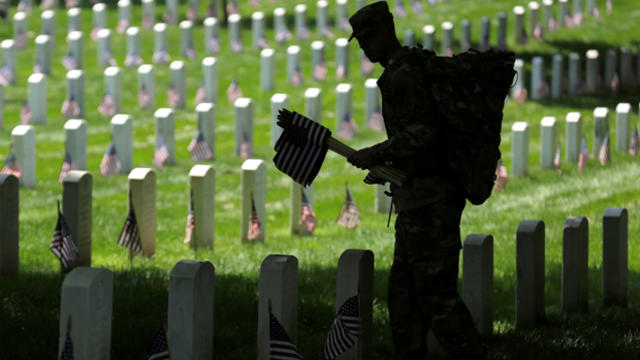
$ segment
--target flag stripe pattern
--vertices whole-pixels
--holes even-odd
[[[59,175],[58,182],[62,183],[69,171],[74,170],[76,169],[75,165],[72,160],[68,151],[66,151],[65,157],[62,165],[60,174]]]
[[[188,150],[192,157],[193,161],[198,162],[204,161],[209,159],[213,156],[210,147],[201,131],[198,131],[195,138],[191,142],[188,146]]]
[[[128,215],[124,224],[120,235],[118,239],[118,245],[125,247],[131,250],[139,253],[143,253],[142,245],[135,213],[133,205],[131,199],[131,192],[129,195],[129,211]]]
[[[302,357],[282,326],[274,315],[270,312],[270,360],[289,360],[304,359]]]
[[[100,167],[100,172],[103,177],[106,177],[120,173],[121,169],[121,164],[118,156],[115,149],[115,146],[112,141],[109,148],[105,154],[101,162]]]
[[[589,153],[586,141],[583,137],[581,151],[579,155],[578,162],[578,169],[581,173],[583,171],[587,164],[588,159],[590,154]]]
[[[166,336],[163,325],[158,330],[150,347],[148,360],[167,360],[170,358]]]
[[[318,123],[293,111],[293,119],[291,123],[291,127],[283,131],[275,146],[276,154],[273,160],[277,168],[281,171],[289,175],[295,181],[304,186],[310,185],[319,171],[328,150],[326,141],[331,135],[331,131]],[[300,146],[290,141],[297,136],[306,136],[306,145]]]
[[[59,260],[64,268],[67,269],[77,261],[78,257],[78,249],[74,241],[61,212],[58,210],[58,218],[52,239],[50,249]]]
[[[339,310],[334,320],[328,335],[324,350],[325,359],[335,359],[353,346],[359,335],[359,307],[358,296],[356,295],[346,300]]]
[[[74,354],[73,343],[69,331],[67,331],[65,340],[62,351],[60,355],[60,360],[73,360],[74,358]]]
[[[22,169],[12,150],[7,157],[3,166],[0,170],[0,174],[14,175],[19,179],[22,175]]]
[[[360,221],[360,215],[355,202],[348,189],[346,191],[346,198],[336,222],[339,225],[352,229],[356,228]]]
[[[313,233],[315,229],[317,222],[316,216],[314,213],[312,206],[303,190],[302,191],[302,202],[301,215],[299,221],[299,225],[303,226],[309,233]]]

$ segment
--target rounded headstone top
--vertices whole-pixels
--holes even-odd
[[[568,0],[558,0],[559,3],[568,3]]]
[[[336,90],[339,93],[346,93],[351,91],[352,89],[352,85],[347,83],[341,83],[337,85]]]
[[[543,0],[543,5],[546,6],[552,6],[553,4],[553,0]]]
[[[262,50],[261,51],[261,57],[270,57],[274,55],[274,50],[270,48],[266,48]]]
[[[184,20],[179,23],[179,27],[182,29],[187,29],[192,28],[192,22],[189,20]]]
[[[44,74],[40,73],[33,73],[35,74],[31,74],[28,78],[28,83],[39,83],[45,79],[46,79],[46,76]]]
[[[250,106],[252,103],[252,102],[251,98],[243,97],[236,99],[234,103],[234,107],[238,108],[238,107],[242,108]]]
[[[206,176],[209,172],[213,170],[213,169],[210,165],[198,164],[192,167],[189,173],[190,178],[191,177],[202,177]]]
[[[202,60],[202,64],[207,66],[211,66],[216,64],[217,60],[215,57],[206,57]]]
[[[374,78],[370,78],[365,81],[365,87],[368,88],[377,88],[377,79]]]
[[[525,11],[525,8],[522,6],[515,6],[513,10],[513,13],[516,15],[524,15]]]
[[[423,28],[423,33],[428,34],[433,34],[435,31],[435,26],[431,25],[425,25]]]
[[[347,4],[347,0],[336,0],[336,3],[339,5],[345,5]]]
[[[240,22],[241,18],[242,17],[238,14],[230,14],[228,18],[228,22],[232,23],[236,23]]]
[[[285,8],[279,7],[275,9],[274,10],[273,12],[274,16],[283,16],[287,13],[286,12]]]
[[[251,18],[254,20],[262,20],[264,17],[264,13],[260,11],[255,11],[257,12],[253,12]]]
[[[528,4],[528,8],[531,10],[538,10],[539,8],[539,3],[536,1],[530,1]]]
[[[184,61],[180,60],[175,60],[170,63],[170,69],[173,70],[180,70],[184,68]]]
[[[563,59],[563,55],[561,54],[556,54],[553,56],[553,60],[556,61],[562,61]]]
[[[514,64],[514,68],[518,67],[522,68],[524,65],[524,60],[522,59],[515,59]]]
[[[271,254],[266,257],[261,264],[261,272],[263,268],[280,267],[286,264],[294,265],[296,268],[298,265],[298,261],[296,257],[292,255]]]
[[[242,170],[257,170],[262,167],[265,167],[266,165],[265,161],[260,159],[248,159],[243,162],[242,167],[241,165]]]
[[[316,40],[311,43],[311,48],[314,50],[322,50],[324,47],[324,42],[320,40]]]
[[[532,60],[532,63],[537,64],[538,64],[538,65],[543,63],[544,61],[543,57],[539,56],[535,56]]]
[[[127,28],[126,32],[127,36],[134,36],[139,34],[139,28],[135,26],[130,26],[132,27]]]
[[[602,218],[611,217],[617,218],[620,217],[627,217],[627,209],[625,208],[606,208]]]
[[[319,0],[317,3],[317,7],[320,8],[324,8],[328,7],[328,2],[325,0]]]
[[[565,221],[563,227],[566,228],[578,228],[584,226],[588,226],[588,220],[586,217],[582,216],[569,216]]]
[[[196,112],[198,113],[203,112],[205,113],[210,111],[214,108],[214,104],[212,103],[206,102],[202,102],[196,106]]]
[[[631,108],[631,105],[628,103],[619,103],[618,105],[617,103],[616,112],[619,113],[629,113]]]
[[[580,54],[575,52],[571,52],[569,56],[570,59],[573,60],[579,60],[580,58]]]
[[[295,7],[295,12],[298,13],[306,12],[307,8],[308,7],[304,4],[297,4]]]
[[[143,0],[140,2],[145,3],[152,3],[152,5],[155,1],[156,0]]]
[[[91,180],[92,176],[90,172],[82,170],[70,170],[63,179],[63,183],[77,183],[81,182],[84,178],[89,178],[87,179]]]
[[[541,121],[541,126],[544,127],[551,127],[555,126],[556,120],[556,118],[551,116],[545,116]]]
[[[271,98],[271,102],[274,103],[282,103],[286,101],[288,97],[287,96],[286,94],[282,93],[275,93]]]
[[[117,114],[113,116],[111,120],[111,124],[118,125],[122,125],[127,123],[131,121],[131,119],[130,115],[126,114]]]
[[[448,21],[444,21],[441,26],[443,30],[452,30],[453,28],[453,23]]]
[[[149,64],[143,64],[138,67],[138,73],[149,73],[153,71],[153,65]]]
[[[579,122],[581,118],[581,113],[577,112],[569,112],[566,117],[566,121],[569,122]]]
[[[313,98],[318,97],[321,93],[321,89],[319,88],[309,88],[307,89],[306,89],[304,94],[305,98]]]
[[[129,173],[128,178],[131,179],[138,180],[142,180],[146,178],[148,175],[155,174],[155,171],[151,168],[135,168]]]
[[[488,234],[469,234],[464,241],[464,245],[467,246],[479,246],[481,247],[485,245],[493,242],[493,238],[492,235]]]
[[[108,66],[104,71],[104,75],[107,76],[117,76],[120,72],[120,68],[116,66]]]
[[[41,19],[50,19],[54,17],[55,16],[55,12],[52,10],[44,10],[41,15]]]
[[[101,12],[105,10],[106,8],[105,4],[103,3],[97,3],[93,5],[92,10],[95,12]]]
[[[517,229],[517,234],[524,233],[535,233],[542,232],[543,236],[544,235],[545,225],[544,221],[540,220],[522,220],[519,225]]]
[[[69,79],[78,79],[82,77],[83,77],[83,71],[79,69],[73,69],[69,71],[68,71],[66,76],[68,80]]]
[[[89,288],[95,281],[102,281],[106,278],[109,283],[103,285],[105,286],[112,287],[113,274],[110,270],[103,268],[86,267],[80,266],[73,269],[70,273],[66,275],[62,287],[72,287]]]
[[[603,118],[608,116],[608,113],[609,111],[607,107],[596,107],[594,110],[594,117],[596,117]]]
[[[157,118],[164,118],[173,115],[173,109],[169,108],[161,108],[157,109],[154,115]]]
[[[119,8],[126,7],[130,6],[130,1],[128,0],[119,0],[117,4]]]
[[[586,57],[589,59],[597,59],[599,55],[599,54],[598,50],[594,49],[591,49],[586,52]]]
[[[154,32],[161,32],[166,31],[166,27],[167,27],[165,23],[156,23],[153,27]]]
[[[206,18],[205,18],[203,23],[205,27],[206,26],[213,26],[217,24],[217,18],[213,17],[208,17]]]
[[[68,33],[67,39],[71,41],[75,40],[79,40],[82,39],[83,35],[84,34],[80,31],[75,31],[75,30]],[[105,30],[109,30],[107,29],[102,29]]]
[[[97,33],[97,37],[99,38],[103,38],[110,37],[111,33],[111,30],[106,28],[102,28],[104,29],[100,29]]]
[[[512,131],[523,131],[527,130],[528,126],[528,123],[526,122],[515,122],[512,126]]]
[[[338,47],[344,47],[348,46],[348,42],[349,43],[347,38],[339,38],[335,40],[335,45]]]
[[[0,42],[0,48],[1,46],[4,50],[5,49],[9,48],[14,47],[15,43],[13,39],[6,39]]]
[[[36,36],[35,40],[34,40],[36,44],[45,44],[48,40],[49,42],[50,36],[45,34],[41,34],[37,36]]]
[[[22,21],[26,19],[26,13],[21,11],[14,13],[13,19],[16,21]]]
[[[466,19],[465,19],[461,21],[461,26],[466,27],[470,26],[470,21]]]
[[[26,135],[27,133],[34,132],[34,130],[33,126],[29,125],[16,125],[18,126],[14,127],[11,133],[12,135],[19,136]]]
[[[287,53],[290,54],[299,54],[300,52],[300,46],[296,45],[290,45],[287,49]]]
[[[81,11],[81,9],[77,7],[72,7],[74,8],[70,8],[67,12],[67,15],[71,17],[77,16],[80,15]]]

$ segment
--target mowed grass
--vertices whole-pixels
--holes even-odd
[[[325,338],[335,312],[336,262],[344,249],[371,249],[375,254],[375,269],[373,346],[376,360],[393,358],[386,299],[388,273],[393,253],[393,226],[386,228],[387,214],[374,213],[374,189],[361,181],[365,174],[330,152],[315,183],[314,207],[318,220],[317,232],[309,238],[289,235],[290,179],[275,168],[270,140],[270,97],[277,92],[289,94],[290,109],[304,111],[304,88],[315,86],[323,90],[322,123],[335,130],[335,56],[333,39],[326,39],[326,57],[330,77],[322,84],[310,80],[310,42],[320,38],[315,34],[302,44],[302,69],[306,77],[304,87],[294,87],[285,80],[286,48],[274,42],[272,10],[279,5],[287,8],[289,28],[293,31],[293,2],[263,1],[268,41],[276,50],[276,91],[259,91],[259,51],[251,48],[250,15],[255,9],[242,0],[244,52],[240,54],[230,54],[227,30],[220,28],[221,54],[217,54],[219,70],[219,98],[216,107],[215,161],[207,162],[216,169],[215,250],[200,249],[196,254],[183,244],[188,202],[188,173],[193,164],[186,147],[196,132],[195,95],[202,78],[200,61],[205,55],[203,29],[199,22],[194,31],[197,60],[187,60],[187,110],[176,110],[176,164],[157,172],[157,252],[152,260],[137,256],[130,263],[126,250],[115,243],[127,213],[127,176],[100,177],[99,163],[110,142],[110,121],[96,111],[104,92],[103,69],[96,65],[97,45],[89,36],[92,20],[90,8],[83,9],[84,62],[88,132],[88,170],[94,175],[92,266],[108,268],[115,273],[111,357],[116,359],[143,358],[159,324],[166,322],[168,277],[174,264],[183,259],[210,260],[216,267],[214,352],[217,359],[250,359],[256,357],[258,276],[261,260],[273,253],[294,255],[299,259],[298,348],[307,359],[320,358]],[[595,95],[520,105],[510,103],[505,106],[502,149],[507,168],[511,168],[511,126],[516,120],[530,123],[530,177],[511,179],[505,193],[496,193],[482,206],[468,206],[463,215],[461,234],[486,233],[494,236],[495,311],[494,336],[487,339],[492,359],[582,358],[637,358],[640,348],[640,316],[637,305],[640,294],[640,247],[638,243],[640,199],[640,162],[626,154],[612,150],[612,163],[602,167],[592,158],[584,173],[578,173],[575,164],[563,163],[563,174],[540,169],[539,121],[545,116],[557,116],[559,137],[564,144],[564,117],[568,111],[581,111],[588,143],[592,148],[593,110],[596,106],[609,106],[611,129],[615,126],[614,106],[619,102],[631,102],[636,125],[638,90],[614,94],[605,91]],[[59,113],[68,86],[60,59],[67,53],[65,12],[58,9],[56,41],[52,57],[52,73],[48,80],[48,124],[36,126],[37,188],[20,190],[20,277],[0,279],[0,347],[4,357],[18,359],[55,358],[59,332],[60,264],[48,248],[56,221],[56,201],[62,197],[57,177],[64,154],[64,120]],[[425,7],[425,13],[395,20],[398,34],[411,27],[420,36],[424,24],[437,25],[447,20],[454,22],[456,40],[461,19],[471,19],[473,43],[478,43],[481,16],[492,18],[492,44],[496,40],[497,12],[509,13],[509,45],[522,59],[544,54],[548,65],[551,54],[600,49],[631,46],[637,54],[637,35],[640,30],[640,8],[635,0],[615,1],[613,15],[606,15],[603,1],[599,1],[603,20],[596,23],[589,15],[581,27],[557,31],[542,42],[521,46],[513,43],[511,8],[528,2],[507,0],[479,1],[452,0],[446,4]],[[251,245],[241,242],[241,158],[234,155],[234,108],[226,101],[225,88],[237,77],[244,94],[254,101],[254,157],[267,160],[267,242]],[[534,329],[515,329],[515,232],[523,219],[539,219],[545,222],[546,301],[547,323]],[[606,309],[602,308],[601,279],[602,214],[607,207],[626,207],[629,212],[629,309]],[[563,317],[560,307],[562,225],[568,216],[586,216],[589,221],[589,314]],[[27,95],[27,82],[35,57],[34,38],[40,31],[39,9],[29,17],[28,49],[18,52],[18,83],[4,90],[4,124],[0,139],[2,159],[10,151],[11,129],[19,123],[20,105]],[[134,165],[151,168],[155,140],[153,111],[140,111],[137,105],[137,69],[123,68],[123,112],[131,115],[134,122]],[[358,149],[386,138],[364,126],[364,80],[359,69],[360,53],[356,43],[350,44],[349,83],[353,84],[354,118],[359,128],[356,138],[346,143]],[[357,229],[351,231],[334,224],[344,198],[344,182],[348,182],[363,219]],[[111,3],[107,26],[112,29],[112,54],[122,67],[126,52],[126,37],[116,33],[117,11]],[[165,107],[169,80],[168,65],[155,66],[157,107]],[[172,60],[181,59],[178,26],[169,26],[169,48]],[[141,30],[142,57],[149,64],[153,50],[153,32]],[[307,2],[309,25],[314,29],[315,1]],[[11,25],[0,24],[0,38],[10,38],[13,33]],[[141,25],[141,9],[137,4],[133,11],[133,25]],[[158,22],[165,7],[156,7]],[[379,76],[383,70],[378,65],[372,76]],[[329,10],[332,18],[336,10],[332,2]],[[334,29],[336,37],[349,35]],[[350,3],[349,12],[355,11],[355,2]],[[612,130],[612,146],[617,140]],[[207,4],[201,3],[201,16]],[[181,17],[187,12],[183,3]]]

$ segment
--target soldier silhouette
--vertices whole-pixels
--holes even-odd
[[[427,353],[426,338],[430,328],[450,359],[486,359],[486,352],[468,309],[459,296],[457,290],[460,243],[460,218],[465,205],[465,194],[460,184],[448,169],[446,158],[447,144],[435,108],[423,68],[408,60],[409,48],[401,45],[396,37],[393,17],[384,0],[360,8],[349,20],[353,30],[350,40],[355,37],[368,59],[385,67],[377,82],[382,94],[382,111],[388,139],[372,146],[356,151],[347,160],[358,168],[367,169],[376,164],[389,163],[408,174],[407,181],[401,187],[391,184],[392,201],[398,213],[395,223],[395,245],[393,262],[390,272],[388,294],[389,315],[394,347],[402,359],[424,359]]]

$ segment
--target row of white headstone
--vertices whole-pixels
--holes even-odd
[[[605,107],[597,107],[593,113],[593,144],[590,153],[598,155],[605,138],[609,135],[611,145],[615,138],[615,149],[624,152],[629,150],[630,142],[633,131],[631,115],[631,107],[629,103],[619,103],[616,108],[616,118],[615,137],[610,135],[609,109]],[[515,176],[527,176],[529,172],[529,122],[517,121],[512,126],[512,156],[511,173]],[[540,164],[543,169],[554,169],[554,158],[560,146],[557,121],[555,117],[548,116],[543,118],[540,123],[540,142],[541,146],[540,157]],[[564,157],[567,162],[572,163],[578,162],[584,135],[581,112],[569,112],[566,117],[565,142],[564,146],[565,150]]]
[[[637,86],[640,82],[640,56],[638,56],[637,69],[634,73],[633,60],[633,54],[629,48],[624,47],[620,49],[620,55],[618,60],[618,51],[614,49],[607,50],[604,65],[604,77],[600,63],[600,53],[594,49],[588,50],[585,56],[586,60],[584,66],[581,62],[580,54],[574,52],[569,55],[567,65],[565,65],[565,57],[559,54],[552,56],[551,85],[547,82],[548,77],[545,73],[545,59],[540,56],[533,57],[531,63],[531,73],[528,93],[532,100],[542,100],[549,96],[554,99],[558,99],[566,93],[571,96],[598,92],[604,88],[613,91],[619,91]],[[511,91],[512,97],[517,98],[517,93],[527,88],[525,72],[525,63],[523,59],[516,59],[514,67],[518,75]],[[584,67],[585,75],[581,75]]]

